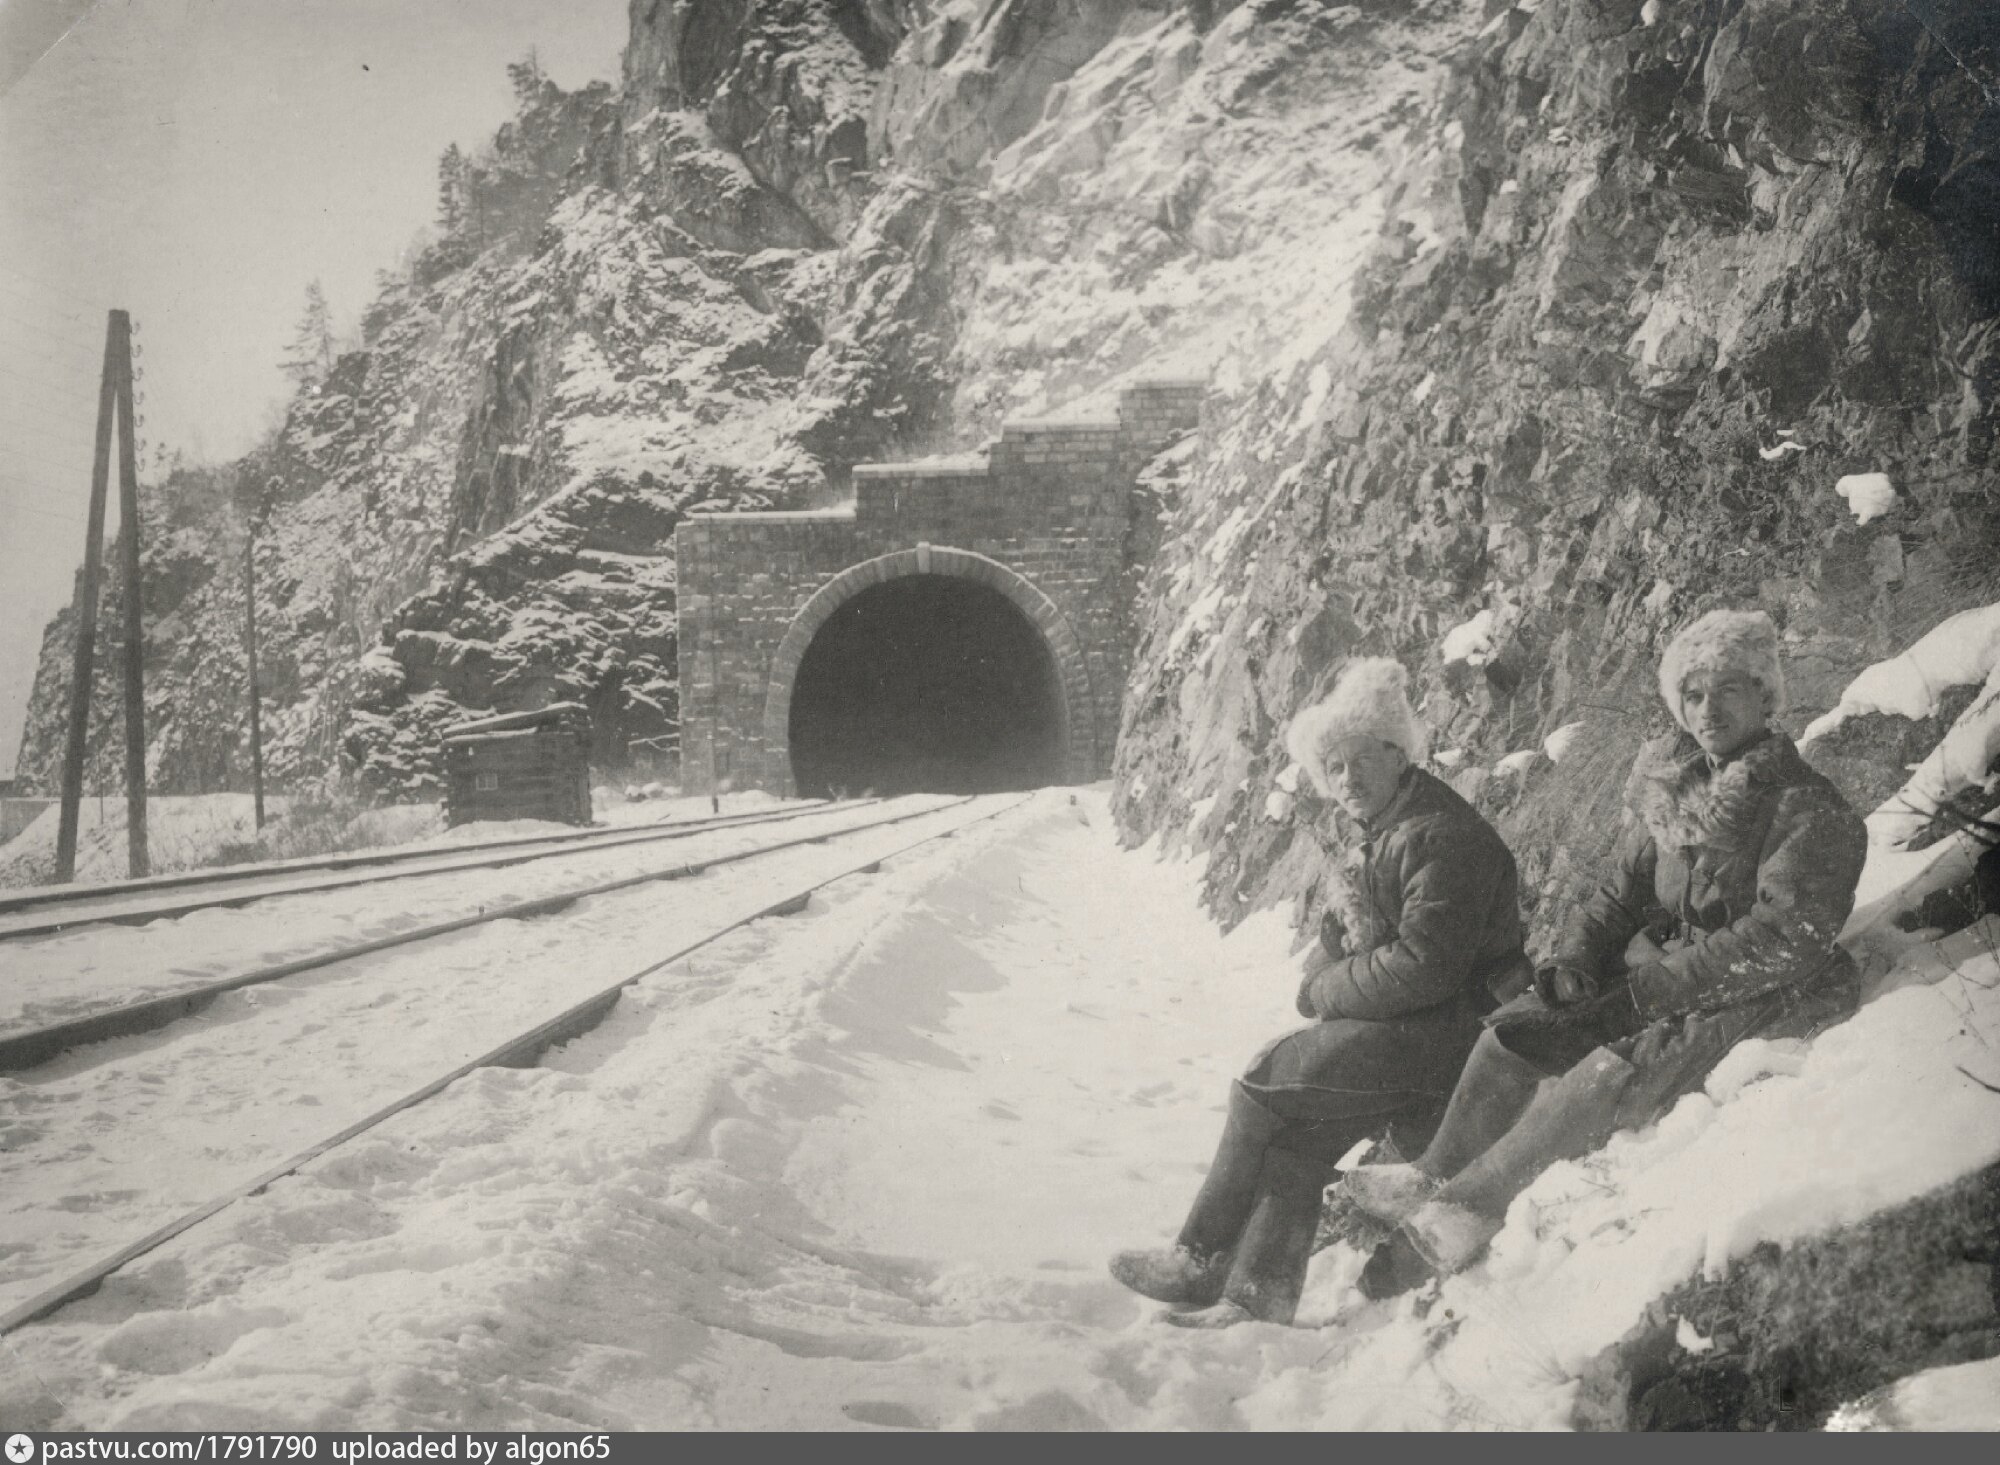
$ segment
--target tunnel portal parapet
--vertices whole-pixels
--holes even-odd
[[[854,595],[903,575],[960,577],[1004,594],[1041,633],[1061,689],[1065,776],[1072,783],[1108,776],[1129,662],[1127,536],[1135,475],[1177,432],[1197,426],[1205,382],[1177,379],[1142,382],[1121,391],[1113,418],[1008,422],[980,454],[853,468],[854,500],[835,509],[689,516],[676,531],[683,787],[705,793],[718,785],[795,793],[788,729],[793,681],[819,627]]]

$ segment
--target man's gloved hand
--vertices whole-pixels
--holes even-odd
[[[1316,989],[1319,978],[1338,965],[1337,959],[1318,941],[1307,947],[1300,960],[1301,978],[1295,1001],[1296,1009],[1302,1017],[1319,1021],[1323,1016]]]
[[[1567,1007],[1598,995],[1599,984],[1593,976],[1575,967],[1551,964],[1537,968],[1533,989],[1549,1007]]]

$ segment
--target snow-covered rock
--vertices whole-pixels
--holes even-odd
[[[1834,486],[1835,492],[1846,501],[1856,522],[1865,525],[1891,511],[1897,503],[1897,495],[1888,475],[1878,472],[1842,476]]]
[[[1494,612],[1489,609],[1483,609],[1469,620],[1451,628],[1440,644],[1440,656],[1445,663],[1462,662],[1475,667],[1482,666],[1490,659],[1493,648]]]
[[[1847,685],[1835,707],[1808,725],[1800,739],[1807,744],[1828,734],[1853,717],[1879,711],[1915,721],[1934,715],[1939,695],[1952,687],[1984,684],[2000,664],[2000,602],[1951,615],[1894,657],[1869,665]]]
[[[1543,741],[1542,752],[1552,764],[1561,764],[1584,735],[1585,725],[1581,720],[1565,724],[1551,732]]]

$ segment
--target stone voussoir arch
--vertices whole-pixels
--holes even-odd
[[[764,747],[771,762],[770,771],[791,789],[790,710],[795,679],[809,649],[821,628],[843,604],[869,588],[905,576],[924,574],[964,579],[996,590],[1023,612],[1040,633],[1055,664],[1059,688],[1063,767],[1070,782],[1087,782],[1091,778],[1096,729],[1090,726],[1090,683],[1081,642],[1067,618],[1051,598],[1017,572],[996,560],[973,551],[921,544],[913,548],[889,552],[848,567],[816,589],[794,615],[770,661],[764,715]]]

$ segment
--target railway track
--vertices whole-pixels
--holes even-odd
[[[708,870],[728,862],[734,875],[748,875],[748,861],[783,850],[791,854],[781,879],[722,894],[695,927],[683,929],[622,974],[563,1001],[545,1003],[498,1042],[397,1094],[243,1181],[231,1181],[127,1245],[100,1257],[0,1314],[0,1335],[13,1332],[95,1291],[116,1271],[258,1191],[486,1067],[527,1067],[550,1049],[590,1031],[615,1007],[622,992],[757,920],[800,911],[816,890],[881,868],[884,862],[1022,807],[1027,798],[985,797],[929,806],[711,862]],[[135,1165],[169,1183],[181,1173],[143,1136],[130,1146]],[[200,1154],[200,1135],[183,1135],[189,1117],[178,1115],[160,1120],[161,1133],[179,1141],[186,1156]],[[630,906],[603,913],[609,929],[625,929],[633,919]],[[158,1081],[158,1075],[143,1070],[131,1076],[135,1086]],[[674,925],[667,916],[651,913],[663,932]],[[838,840],[838,851],[808,851],[808,845],[827,845]],[[365,1003],[357,1011],[380,1011],[380,1003]],[[318,1025],[305,1025],[299,1035],[318,1032]],[[652,941],[655,933],[640,933],[639,941]],[[103,1103],[100,1088],[91,1099]]]
[[[94,1009],[57,1021],[0,1033],[0,1076],[32,1069],[78,1047],[161,1028],[202,1011],[223,995],[502,921],[530,919],[560,911],[580,900],[644,884],[689,878],[709,869],[824,840],[849,831],[896,823],[917,815],[904,813],[826,828],[823,821],[861,808],[874,809],[879,801],[855,802],[719,827],[723,833],[810,818],[815,821],[801,835],[676,863],[579,882],[523,898],[477,903],[477,909],[405,927],[388,934],[326,947],[285,960],[255,965],[217,978]],[[427,868],[402,872],[402,876],[480,873],[544,855],[510,856],[497,862],[456,864],[443,871]],[[705,829],[590,846],[584,853],[719,831],[714,824]],[[293,895],[348,887],[342,886],[268,892]],[[237,902],[204,902],[195,909]],[[579,854],[573,847],[556,853]]]
[[[0,941],[47,936],[95,924],[141,924],[213,908],[233,908],[275,896],[305,894],[466,870],[504,868],[594,850],[687,839],[718,829],[751,827],[809,817],[880,801],[851,800],[693,820],[515,838],[464,845],[285,861],[89,886],[40,888],[0,898]]]

